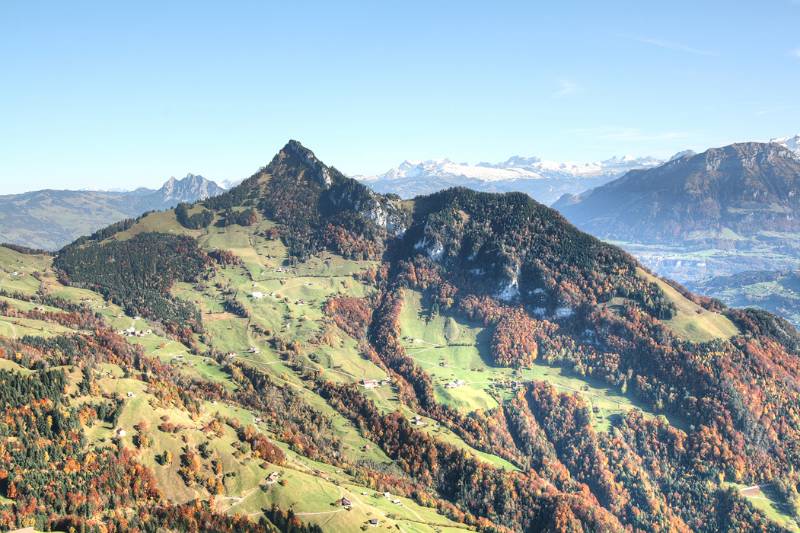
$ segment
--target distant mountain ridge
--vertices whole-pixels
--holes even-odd
[[[697,155],[693,150],[682,150],[667,160],[652,157],[616,156],[601,161],[589,162],[562,162],[546,160],[536,157],[512,156],[502,162],[494,163],[482,162],[475,164],[456,162],[446,158],[434,160],[406,160],[397,166],[381,174],[352,176],[380,193],[394,193],[406,199],[419,195],[429,194],[452,187],[465,187],[484,192],[524,192],[540,202],[548,205],[552,204],[565,194],[574,195],[600,186],[621,177],[631,170],[655,168],[667,162]],[[778,144],[800,155],[800,135],[770,139],[769,143]]]
[[[191,203],[219,195],[225,190],[214,182],[198,175],[190,174],[181,179],[171,178],[159,189],[140,188],[132,191],[93,191],[43,190],[11,195],[0,196],[0,241],[38,249],[55,250],[83,235],[88,234],[119,220],[138,216],[147,211],[166,209],[183,202]]]
[[[750,239],[774,239],[776,233],[800,233],[800,157],[785,144],[748,142],[735,144],[672,160],[656,168],[630,171],[621,178],[579,195],[566,195],[553,205],[582,229],[602,238],[623,241],[666,244],[693,243],[704,245],[711,243],[727,242],[734,246],[740,246]]]
[[[354,177],[381,193],[393,193],[405,198],[432,193],[452,187],[465,187],[484,192],[524,192],[540,202],[550,204],[566,193],[576,193],[603,184],[635,168],[651,168],[663,163],[659,159],[648,157],[614,157],[603,161],[586,163],[549,161],[534,157],[512,156],[503,162],[470,164],[454,162],[448,159],[420,161],[407,160],[396,167],[380,175]]]

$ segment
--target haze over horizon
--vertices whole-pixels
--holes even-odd
[[[195,172],[219,182],[244,178],[265,164],[289,138],[296,138],[346,174],[378,174],[406,159],[501,162],[514,154],[556,160],[590,161],[622,155],[668,157],[675,152],[799,133],[800,109],[795,89],[800,83],[800,3],[777,0],[759,5],[672,3],[643,9],[633,1],[602,5],[575,3],[553,6],[459,4],[459,10],[443,4],[406,3],[401,6],[311,3],[300,6],[241,3],[237,9],[205,3],[138,4],[133,8],[86,1],[80,4],[9,2],[0,6],[0,51],[6,83],[0,84],[0,195],[44,188],[105,189],[157,188],[169,177]]]

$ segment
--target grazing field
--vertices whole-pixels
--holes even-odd
[[[186,228],[177,221],[174,211],[170,210],[166,211],[153,212],[143,216],[139,221],[130,228],[115,235],[112,239],[119,240],[127,240],[132,238],[141,233],[153,232],[166,233],[180,235],[187,235],[196,237],[202,234],[202,230],[194,230]]]
[[[71,332],[69,329],[54,323],[25,318],[13,317],[8,317],[0,315],[0,336],[16,339],[26,336],[30,336],[51,337],[62,333]]]
[[[23,367],[11,360],[3,358],[0,358],[0,370],[17,372],[21,374],[28,374],[32,372],[28,369]]]
[[[800,525],[796,518],[792,517],[791,512],[786,505],[781,503],[774,491],[769,484],[746,487],[739,484],[731,483],[730,486],[736,489],[755,507],[763,512],[771,520],[790,531],[797,533],[800,532]]]
[[[693,342],[706,342],[717,339],[727,339],[740,333],[738,329],[726,316],[709,311],[689,300],[682,295],[675,289],[660,279],[640,269],[640,274],[650,281],[656,283],[670,300],[674,303],[677,309],[677,315],[664,323],[678,336]]]
[[[35,276],[47,270],[52,265],[52,258],[45,255],[33,255],[23,254],[0,245],[0,289],[12,293],[20,292],[27,295],[34,294],[40,286],[40,282]]]
[[[489,333],[481,325],[467,322],[459,317],[441,314],[432,316],[421,293],[406,289],[400,319],[402,341],[408,353],[433,379],[437,396],[440,401],[459,408],[471,410],[492,408],[498,405],[498,401],[510,395],[513,382],[546,381],[560,392],[580,395],[593,410],[592,425],[598,430],[607,432],[614,416],[619,416],[633,409],[640,409],[648,416],[655,416],[632,398],[598,381],[572,375],[564,368],[535,363],[530,369],[515,369],[492,366],[489,354]],[[671,419],[671,423],[683,425],[678,421]]]

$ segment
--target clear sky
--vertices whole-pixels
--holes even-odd
[[[128,188],[158,185],[167,178],[193,172],[218,180],[244,178],[268,162],[289,137],[300,140],[326,162],[349,174],[381,172],[405,159],[448,158],[458,161],[499,161],[516,154],[554,159],[591,160],[624,154],[666,156],[684,148],[700,149],[739,140],[758,140],[800,133],[800,0],[515,2],[416,1],[146,2],[4,0],[0,2],[0,194],[40,188]]]

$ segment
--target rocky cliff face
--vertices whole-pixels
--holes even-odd
[[[163,202],[173,205],[184,202],[190,203],[216,196],[224,192],[224,189],[214,182],[207,179],[202,176],[189,173],[182,179],[171,178],[156,192],[160,195]]]

